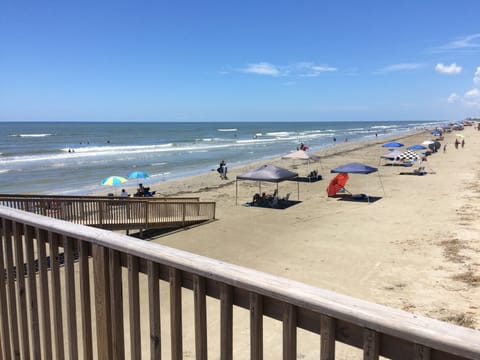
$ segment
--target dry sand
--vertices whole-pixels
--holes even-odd
[[[163,195],[197,194],[204,201],[217,201],[217,221],[156,239],[158,243],[300,281],[323,288],[427,316],[468,325],[480,330],[480,310],[477,301],[480,297],[480,224],[477,220],[480,194],[480,132],[468,126],[463,132],[466,144],[464,148],[454,149],[455,132],[446,135],[442,145],[447,143],[447,150],[431,155],[423,165],[429,173],[424,176],[399,175],[400,172],[411,172],[414,168],[379,165],[380,155],[389,152],[381,146],[385,139],[361,143],[340,144],[317,154],[322,156],[320,162],[310,164],[310,170],[317,169],[324,179],[314,183],[300,183],[300,203],[284,210],[240,206],[252,198],[258,187],[257,182],[239,181],[238,194],[238,205],[235,205],[235,176],[259,164],[229,170],[229,180],[223,181],[214,172],[185,179],[161,183],[151,186]],[[355,193],[368,193],[382,198],[372,203],[351,202],[327,197],[325,190],[331,177],[330,169],[349,162],[359,162],[378,167],[380,172],[367,175],[351,175],[346,188]],[[272,164],[294,170],[301,175],[307,175],[307,163],[293,160],[274,160]],[[297,187],[295,182],[279,183],[280,196],[290,192],[293,200],[297,200]],[[407,146],[420,143],[430,138],[429,133],[425,132],[400,139]],[[262,191],[273,192],[275,184],[262,184]]]
[[[447,152],[441,150],[422,164],[429,173],[424,176],[399,175],[400,172],[411,172],[416,167],[386,166],[379,164],[380,156],[388,151],[380,146],[386,139],[379,139],[368,142],[339,144],[318,154],[322,161],[310,165],[310,169],[318,169],[324,180],[313,183],[300,183],[300,203],[283,210],[241,206],[259,190],[256,182],[240,181],[238,205],[235,204],[235,176],[260,164],[230,169],[229,180],[223,181],[213,172],[189,178],[155,184],[151,188],[164,195],[198,195],[202,201],[217,201],[216,221],[154,239],[158,243],[273,274],[388,306],[473,328],[480,329],[480,250],[478,217],[480,192],[479,186],[480,168],[480,132],[470,126],[464,129],[466,148],[454,149],[455,132],[446,135],[442,145],[447,143]],[[354,193],[365,193],[368,179],[368,194],[382,198],[372,203],[352,202],[326,196],[326,188],[331,177],[330,169],[349,162],[359,162],[378,167],[380,172],[367,175],[351,175],[347,188]],[[272,164],[296,170],[300,175],[307,175],[307,164],[299,161],[276,159]],[[421,143],[432,136],[427,132],[404,137],[400,140],[408,146]],[[293,182],[284,182],[279,185],[280,196],[290,192],[293,200],[297,199],[297,185]],[[318,358],[318,350],[312,351],[307,347],[303,353],[303,358]],[[264,184],[262,191],[273,192],[276,185]],[[356,358],[346,353],[339,358]],[[184,319],[194,317],[187,311]],[[276,358],[279,353],[265,358]],[[266,336],[265,343],[271,340]],[[316,339],[314,349],[318,348]]]

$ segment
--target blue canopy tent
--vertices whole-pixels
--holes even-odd
[[[382,147],[386,147],[390,148],[397,147],[403,147],[404,145],[404,144],[397,142],[390,142],[383,144]]]
[[[343,165],[333,169],[331,169],[331,173],[341,173],[358,174],[362,174],[367,175],[376,172],[378,172],[378,168],[377,168],[359,163],[350,163]],[[368,177],[366,177],[366,183],[367,193],[366,197],[368,202],[370,202],[370,197],[368,194]],[[383,188],[383,183],[382,185],[382,190]]]
[[[414,145],[407,147],[407,150],[425,150],[428,148],[424,146],[419,144],[415,144],[417,145]]]

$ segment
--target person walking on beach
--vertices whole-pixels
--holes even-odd
[[[459,143],[458,139],[455,139],[455,143],[454,144],[456,149],[458,149]]]
[[[464,148],[465,142],[464,138],[463,140],[462,138],[461,147]]]

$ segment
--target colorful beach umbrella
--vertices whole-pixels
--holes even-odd
[[[102,178],[101,185],[113,186],[121,184],[127,181],[129,181],[125,178],[120,176],[111,176],[103,179]]]
[[[139,179],[148,178],[149,176],[146,172],[140,171],[133,171],[128,174],[128,179]]]

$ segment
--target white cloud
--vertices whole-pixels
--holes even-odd
[[[312,63],[306,62],[302,62],[293,65],[289,68],[296,70],[295,72],[298,73],[299,76],[304,77],[316,77],[320,75],[325,72],[330,72],[337,71],[337,68],[323,65],[316,65]]]
[[[462,71],[462,67],[457,65],[456,63],[452,63],[451,65],[445,65],[442,63],[440,63],[435,66],[435,70],[440,73],[447,74],[458,74]]]
[[[406,71],[410,71],[415,70],[424,66],[424,64],[416,63],[401,63],[399,64],[393,64],[377,70],[375,73],[380,74],[384,74],[393,72]]]
[[[271,76],[276,77],[282,76],[299,77],[318,77],[323,73],[337,71],[337,68],[325,65],[319,65],[309,62],[301,62],[289,65],[280,66],[265,62],[259,62],[261,63],[248,64],[246,68],[242,69],[241,71],[246,73]]]
[[[449,96],[448,101],[450,103],[459,103],[472,107],[476,107],[480,108],[480,89],[478,88],[474,88],[464,93],[463,96],[458,95],[454,93],[453,93]]]
[[[447,102],[448,101],[450,103],[454,103],[460,100],[461,98],[460,96],[455,93],[452,93],[448,98]]]
[[[476,84],[480,84],[480,66],[478,67],[477,67],[473,80],[474,83]]]
[[[262,75],[273,76],[275,77],[280,76],[281,72],[280,71],[276,66],[266,62],[260,62],[262,63],[253,64],[249,64],[243,71],[247,73],[250,73]]]
[[[480,34],[472,34],[457,39],[443,46],[442,48],[447,49],[456,49],[475,48],[479,48],[480,46]]]

